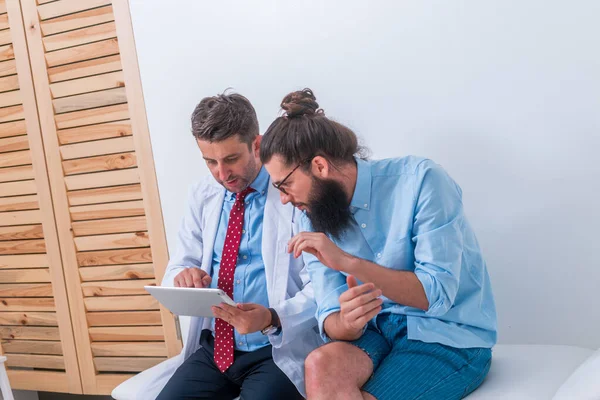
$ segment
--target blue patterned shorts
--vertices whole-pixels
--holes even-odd
[[[411,400],[435,400],[460,399],[468,395],[480,385],[487,374],[491,364],[491,348],[469,348],[465,349],[455,348],[436,343],[429,343],[407,339],[407,319],[405,315],[387,313],[378,315],[375,327],[371,322],[362,337],[351,343],[365,351],[373,362],[373,374],[362,389],[380,400],[396,399]]]

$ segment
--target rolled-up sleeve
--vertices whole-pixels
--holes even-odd
[[[324,265],[314,256],[305,252],[303,255],[310,278],[312,283],[317,309],[315,316],[318,322],[319,330],[322,337],[325,342],[331,341],[324,331],[324,320],[331,314],[340,310],[339,296],[348,289],[345,275],[338,271],[329,268]],[[311,232],[312,228],[307,216],[303,215],[300,222],[301,230]]]
[[[463,227],[464,219],[461,189],[443,169],[431,161],[427,160],[422,162],[417,169],[416,180],[416,202],[412,240],[415,245],[415,273],[422,284],[429,303],[429,307],[426,313],[431,316],[438,317],[447,313],[453,305],[458,291],[463,251]]]

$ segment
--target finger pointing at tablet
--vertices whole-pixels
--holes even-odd
[[[205,288],[210,287],[211,277],[204,271],[198,268],[191,267],[185,269],[178,274],[174,279],[174,283],[175,287],[188,287]]]

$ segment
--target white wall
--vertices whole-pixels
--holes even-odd
[[[379,158],[413,154],[427,156],[442,164],[463,187],[465,207],[487,257],[499,313],[501,343],[550,343],[600,347],[600,314],[596,295],[600,281],[600,258],[598,251],[600,172],[597,155],[600,144],[600,1],[495,0],[491,1],[302,1],[198,1],[130,0],[169,247],[173,248],[188,184],[207,173],[190,132],[189,116],[199,99],[231,87],[249,98],[257,109],[263,133],[277,114],[281,98],[289,91],[311,86],[326,114],[352,127]]]

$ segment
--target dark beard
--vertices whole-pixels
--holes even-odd
[[[313,176],[313,183],[311,192],[307,204],[308,208],[307,215],[315,231],[331,235],[334,239],[339,240],[346,229],[350,226],[352,215],[350,211],[350,203],[345,193],[341,184],[334,180],[327,179],[325,180],[319,179]]]

